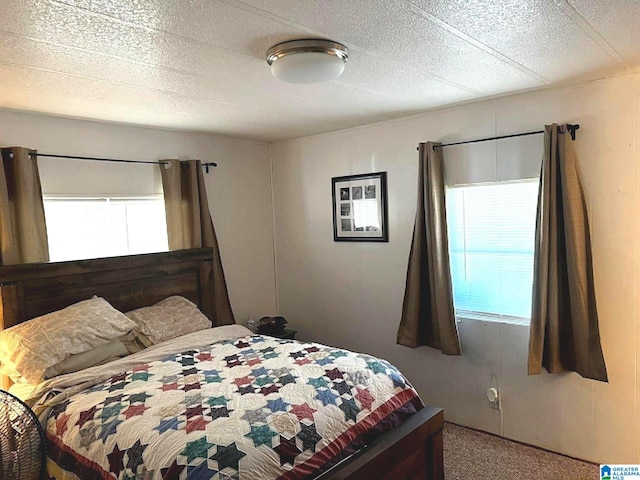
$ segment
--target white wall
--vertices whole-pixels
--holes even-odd
[[[636,365],[640,352],[636,325],[639,319],[640,281],[640,253],[637,239],[640,235],[640,162],[636,150],[640,137],[635,121],[640,111],[640,73],[563,88],[523,94],[339,132],[272,144],[273,178],[279,310],[300,333],[299,337],[383,356],[403,370],[429,404],[442,405],[449,420],[592,461],[615,463],[640,463],[639,381]],[[450,358],[426,346],[413,350],[394,344],[402,306],[407,261],[415,211],[418,142],[430,140],[444,142],[535,130],[551,122],[581,124],[575,144],[590,215],[598,305],[603,346],[609,374],[609,385],[581,378],[576,374],[526,376],[528,327],[466,320],[459,324],[464,355]],[[377,171],[388,171],[390,243],[335,243],[332,238],[331,177]],[[537,176],[543,140],[538,136],[452,148],[444,151],[448,182],[487,181]],[[502,396],[502,412],[491,410],[485,396],[492,375],[496,375]]]
[[[142,160],[156,160],[164,158],[198,159],[217,162],[218,166],[205,176],[208,199],[218,238],[232,306],[238,322],[245,322],[249,315],[259,316],[272,314],[276,311],[273,250],[273,224],[270,179],[269,148],[267,144],[201,134],[194,134],[0,110],[0,146],[24,146],[46,153]],[[135,165],[55,159],[42,158],[38,159],[44,194],[145,194],[162,192],[159,170],[155,165]]]

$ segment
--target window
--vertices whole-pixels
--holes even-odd
[[[62,197],[44,195],[44,205],[50,254],[50,261],[60,261],[156,252],[168,250],[168,245],[164,203],[162,196],[153,196],[120,198],[114,197]]]
[[[525,181],[449,187],[447,191],[447,217],[452,277],[455,309],[458,316],[488,320],[497,320],[528,324],[530,316],[533,272],[534,239],[536,218],[538,179]]]

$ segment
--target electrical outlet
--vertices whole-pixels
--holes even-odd
[[[500,410],[499,409],[499,393],[497,389],[493,387],[490,387],[487,391],[487,397],[490,404],[491,408]]]
[[[497,378],[495,375],[492,375],[491,380],[491,385],[487,391],[487,398],[489,402],[492,409],[500,410],[500,397]]]
[[[251,331],[255,331],[255,321],[252,316],[253,315],[249,315],[249,317],[247,320],[247,326]]]

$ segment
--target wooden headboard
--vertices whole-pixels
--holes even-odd
[[[194,302],[209,319],[213,318],[213,307],[210,283],[212,279],[212,251],[209,247],[159,253],[51,263],[0,266],[0,329],[7,328],[35,317],[55,311],[95,295],[103,297],[117,309],[124,312],[153,304],[171,295],[181,295]]]

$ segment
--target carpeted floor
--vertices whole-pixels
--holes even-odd
[[[599,466],[517,443],[452,424],[446,422],[444,433],[444,454],[445,480],[538,480],[543,479],[566,480],[594,480],[599,478]]]

